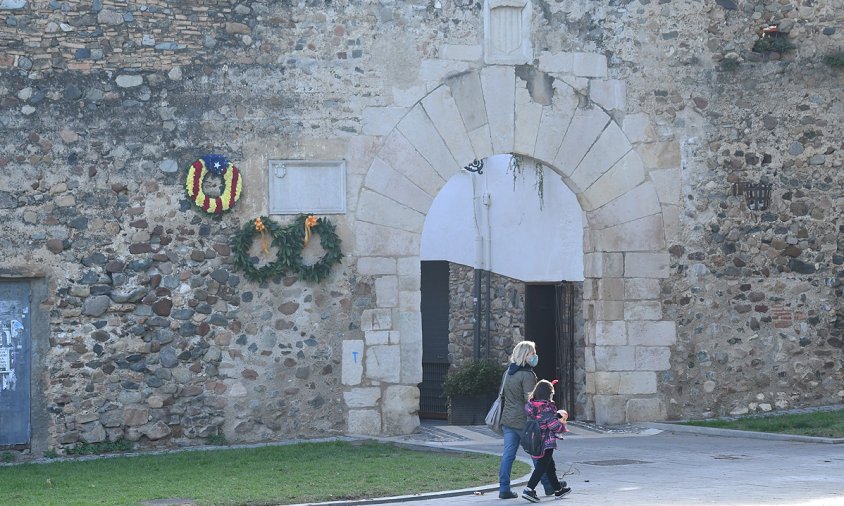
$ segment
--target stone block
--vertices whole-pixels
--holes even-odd
[[[638,156],[634,151],[630,151],[624,157],[605,173],[584,192],[578,196],[583,209],[588,211],[600,208],[605,205],[619,199],[632,191],[645,180],[644,169]],[[618,219],[606,226],[631,220],[636,217],[630,216],[625,219]],[[658,204],[655,193],[653,203]]]
[[[668,252],[650,253],[629,252],[625,254],[625,277],[636,278],[666,278],[670,275],[669,264],[670,260]]]
[[[607,78],[607,59],[605,55],[594,53],[573,53],[572,64],[572,72],[575,76],[599,78]]]
[[[381,416],[379,410],[369,409],[350,409],[348,412],[348,420],[347,433],[351,435],[363,435],[374,436],[381,435]]]
[[[435,196],[444,185],[445,181],[430,164],[398,130],[392,132],[386,140],[379,154],[379,158],[396,171],[404,176],[415,185],[430,196]]]
[[[482,45],[469,45],[447,44],[443,44],[440,48],[438,55],[441,59],[474,62],[479,61],[483,56]]]
[[[620,300],[599,300],[595,302],[595,317],[600,320],[624,320],[624,302]]]
[[[627,345],[627,329],[624,321],[597,321],[595,329],[595,344],[602,346],[623,345]]]
[[[635,347],[631,346],[595,346],[594,349],[596,371],[631,371],[635,370]]]
[[[664,371],[670,369],[670,360],[671,350],[667,347],[643,346],[637,346],[635,349],[635,365],[636,370],[645,371]]]
[[[556,166],[556,158],[578,105],[578,97],[570,87],[555,81],[554,85],[554,95],[551,106],[543,106],[534,149],[535,158]]]
[[[401,365],[402,369],[401,374],[401,382],[407,384],[416,384],[422,381],[422,333],[421,314],[418,310],[413,312],[403,312],[399,314],[399,325],[401,333]]]
[[[647,170],[658,169],[675,169],[680,167],[681,159],[679,144],[675,141],[665,141],[652,143],[642,144],[636,147],[643,161]]]
[[[450,150],[452,155],[461,167],[469,163],[475,158],[474,151],[456,104],[447,86],[441,86],[429,94],[422,102],[423,107],[439,133]]]
[[[653,398],[635,398],[627,400],[626,407],[626,421],[630,423],[649,421],[656,421],[665,420],[667,417],[666,409],[661,400]]]
[[[515,89],[515,117],[514,152],[533,157],[541,118],[543,109],[543,105],[533,101],[531,96],[524,81],[519,81]],[[554,159],[549,157],[548,162]]]
[[[369,309],[363,311],[361,315],[361,330],[365,331],[376,330],[390,330],[393,328],[392,315],[392,311],[389,309]]]
[[[149,409],[144,406],[127,406],[123,411],[123,423],[127,426],[140,426],[149,422]]]
[[[378,402],[381,398],[381,389],[377,387],[365,387],[363,388],[353,388],[343,393],[344,400],[347,407],[351,409],[364,408],[372,408],[377,407]]]
[[[342,342],[342,375],[341,380],[344,385],[358,385],[361,383],[363,374],[364,344],[364,340],[347,340]]]
[[[597,424],[615,425],[624,423],[626,419],[626,398],[615,395],[594,395],[593,399],[595,414],[595,420]]]
[[[462,168],[454,158],[448,147],[425,112],[421,105],[417,105],[406,115],[398,125],[398,129],[413,146],[420,153],[445,181]]]
[[[608,80],[598,79],[591,79],[589,87],[589,98],[594,102],[606,110],[615,110],[624,111],[626,108],[626,85],[624,81],[612,79]]]
[[[622,123],[622,129],[631,143],[636,144],[644,142],[652,142],[657,138],[649,117],[646,113],[626,114]]]
[[[675,344],[677,335],[676,328],[676,323],[673,321],[632,321],[627,323],[627,332],[628,340],[631,345],[654,346],[671,346]]]
[[[645,182],[631,189],[617,198],[603,205],[592,212],[587,214],[589,218],[589,225],[596,228],[604,228],[661,212],[661,207],[653,186],[650,182]],[[586,192],[591,192],[592,188]]]
[[[398,344],[400,341],[400,331],[364,331],[364,341],[367,346],[389,344]]]
[[[599,285],[599,296],[601,300],[613,300],[620,301],[624,299],[624,282],[623,278],[619,278],[607,277],[605,276],[598,281]]]
[[[413,290],[409,291],[403,290],[399,291],[398,300],[398,309],[403,312],[419,311],[421,307],[421,290]]]
[[[656,373],[648,371],[633,371],[629,372],[619,372],[619,385],[618,394],[627,395],[650,394],[656,393]]]
[[[489,125],[484,125],[468,133],[475,152],[475,159],[482,160],[495,154],[492,145]]]
[[[375,279],[375,290],[377,306],[380,307],[393,307],[397,306],[399,301],[398,280],[397,276],[381,276]]]
[[[539,57],[539,69],[544,72],[551,73],[571,73],[573,66],[574,56],[572,53],[560,52],[543,52]]]
[[[581,162],[583,158],[610,122],[610,117],[600,108],[595,107],[590,109],[578,109],[573,116],[557,153],[554,164],[564,176],[570,176]],[[574,191],[582,191],[586,188],[573,188]]]
[[[652,182],[659,198],[659,201],[664,204],[670,204],[675,206],[680,205],[682,198],[681,191],[681,176],[679,168],[669,168],[649,171],[648,175]]]
[[[365,180],[366,187],[391,200],[422,214],[426,214],[433,201],[433,197],[388,164],[378,157],[373,160]],[[366,203],[365,198],[365,193],[361,194],[358,207]],[[387,225],[389,224],[380,220],[379,224]]]
[[[482,69],[480,75],[484,101],[486,106],[486,113],[490,128],[490,136],[494,153],[509,153],[513,151],[514,141],[515,93],[515,79],[514,66],[487,66]]]
[[[658,279],[639,278],[625,278],[624,283],[625,300],[638,299],[659,299],[661,291],[660,284]]]
[[[397,270],[396,260],[394,258],[382,257],[362,257],[357,259],[357,272],[362,275],[392,275],[396,274]]]
[[[387,387],[382,404],[383,433],[387,435],[401,435],[413,433],[419,426],[418,410],[420,397],[419,390],[416,386],[397,385]]]
[[[610,122],[595,142],[589,149],[574,171],[570,176],[571,181],[576,185],[578,190],[583,191],[587,189],[604,174],[608,171],[632,149],[626,137],[616,123]],[[625,164],[620,173],[625,174],[625,170],[632,171]]]
[[[595,391],[596,395],[617,395],[620,382],[620,373],[616,372],[609,372],[600,370],[601,365],[596,356],[596,371],[593,376],[595,381]]]
[[[665,249],[665,243],[662,216],[658,214],[636,220],[600,230],[594,230],[595,247],[600,250],[617,252],[628,251],[657,251]]]
[[[395,201],[377,193],[365,189],[361,192],[357,210],[357,219],[409,232],[421,232],[425,218],[425,214],[407,207]]]
[[[356,222],[354,230],[355,251],[362,256],[406,256],[418,254],[420,246],[420,234],[366,222]]]
[[[401,353],[401,349],[400,345],[377,345],[367,347],[365,354],[365,374],[367,378],[371,380],[395,383],[400,382],[402,372]]]
[[[646,300],[644,301],[625,301],[623,311],[623,319],[628,320],[661,320],[663,316],[662,303],[657,300]]]
[[[680,219],[681,206],[667,205],[663,205],[662,208],[663,219],[665,230],[665,236],[667,244],[676,244],[682,240],[682,229]]]
[[[390,133],[395,127],[404,115],[407,113],[408,109],[404,107],[397,107],[390,106],[386,107],[368,107],[364,108],[362,118],[362,131],[364,135],[384,136]]]
[[[465,126],[470,133],[483,126],[488,123],[484,101],[484,96],[481,84],[480,75],[476,72],[472,72],[450,79],[447,83],[451,90],[452,95],[462,118]]]
[[[470,69],[469,63],[464,61],[439,59],[423,59],[419,65],[419,76],[423,81],[436,84],[451,77],[464,73]]]

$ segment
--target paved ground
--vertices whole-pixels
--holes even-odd
[[[598,428],[571,424],[572,431],[555,454],[558,473],[564,474],[573,492],[561,500],[543,497],[541,502],[563,506],[584,506],[621,505],[628,506],[705,505],[743,506],[750,505],[827,506],[844,505],[844,444],[776,440],[771,438],[729,437],[688,432],[665,432],[666,425],[632,426],[603,431]],[[420,433],[390,440],[441,448],[461,449],[500,454],[501,440],[484,427],[461,427],[424,425]],[[530,503],[522,498],[504,501],[497,498],[497,491],[485,486],[482,490],[448,491],[431,496],[332,504],[398,504],[412,500],[407,506],[484,505],[517,505]],[[522,488],[515,484],[521,479],[515,478],[513,489],[520,492]]]

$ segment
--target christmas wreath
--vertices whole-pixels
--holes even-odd
[[[326,219],[309,216],[299,215],[293,223],[293,230],[302,237],[301,242],[302,246],[292,257],[291,267],[303,280],[319,282],[330,274],[332,266],[342,260],[341,241],[336,233],[335,226]],[[305,264],[301,256],[301,249],[308,244],[311,234],[319,234],[321,245],[325,253],[318,261],[310,265]]]
[[[187,197],[205,212],[212,214],[220,214],[231,209],[240,197],[242,189],[242,182],[238,169],[221,155],[206,155],[190,164],[188,171],[185,184]],[[203,182],[208,173],[222,177],[221,194],[217,197],[210,197],[203,192]]]
[[[253,281],[261,282],[273,277],[287,273],[297,274],[303,280],[320,282],[330,274],[331,268],[342,260],[341,241],[337,235],[334,225],[326,219],[313,216],[298,215],[289,226],[282,228],[264,216],[246,224],[232,240],[235,268],[244,271],[244,276]],[[275,260],[258,269],[248,253],[251,245],[257,235],[261,237],[263,253],[268,254],[270,245],[277,248]],[[313,234],[319,234],[324,254],[318,261],[312,264],[305,264],[301,255],[303,249],[308,243]]]
[[[234,265],[236,269],[242,270],[248,279],[259,282],[283,274],[290,263],[280,255],[273,261],[261,267],[256,267],[248,255],[249,249],[256,236],[260,236],[262,244],[262,249],[265,254],[269,253],[270,245],[277,247],[279,252],[283,250],[282,246],[288,235],[285,230],[281,228],[267,217],[263,216],[245,224],[240,231],[232,240],[232,247],[234,254]]]

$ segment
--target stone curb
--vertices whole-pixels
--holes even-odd
[[[642,424],[648,427],[668,432],[681,433],[688,433],[717,436],[782,441],[834,444],[844,444],[844,438],[835,438],[819,437],[787,434],[758,432],[741,430],[694,426],[671,423],[665,423],[650,422]]]

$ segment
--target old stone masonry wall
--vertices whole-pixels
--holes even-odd
[[[341,433],[351,427],[373,433],[413,430],[413,385],[408,381],[399,397],[385,394],[400,375],[388,369],[418,359],[409,345],[376,376],[368,370],[349,388],[341,372],[343,343],[399,339],[400,331],[373,328],[373,309],[387,321],[404,322],[418,290],[418,245],[404,235],[352,234],[357,220],[373,219],[357,211],[362,186],[404,188],[393,181],[364,181],[377,153],[416,153],[401,134],[384,141],[404,114],[447,78],[484,67],[483,3],[459,0],[365,1],[333,0],[213,2],[0,0],[0,278],[45,279],[49,296],[34,303],[49,322],[49,349],[35,366],[44,382],[44,449],[123,438],[151,446],[197,444],[218,433],[231,440],[253,441]],[[841,402],[844,341],[842,207],[842,73],[823,61],[842,45],[843,0],[718,1],[535,1],[530,4],[530,45],[534,58],[517,70],[519,87],[551,79],[537,70],[540,61],[562,70],[575,53],[601,65],[599,74],[557,76],[583,107],[599,107],[620,125],[661,193],[657,201],[670,257],[663,278],[640,278],[606,257],[612,284],[589,278],[583,286],[591,305],[584,313],[587,340],[595,334],[593,309],[604,321],[634,319],[676,322],[676,342],[661,343],[671,354],[645,357],[648,381],[627,393],[657,395],[667,418],[688,418]],[[258,284],[233,269],[231,238],[243,223],[267,212],[268,159],[346,159],[348,213],[332,215],[347,255],[322,284],[281,276]],[[245,185],[241,202],[219,220],[197,211],[184,196],[185,168],[206,153],[223,153],[241,169]],[[733,183],[771,183],[771,204],[763,211],[749,211]],[[775,22],[793,50],[751,52],[762,28]],[[638,351],[620,340],[599,371],[637,367]],[[400,246],[404,257],[372,254],[363,268],[353,255],[356,250],[378,251],[378,241]],[[418,188],[435,193],[433,179],[411,177]],[[595,366],[587,356],[584,391],[595,392],[588,376]],[[405,170],[417,159],[386,160]],[[522,96],[554,102],[534,88]],[[585,245],[593,247],[594,231],[586,230]]]

